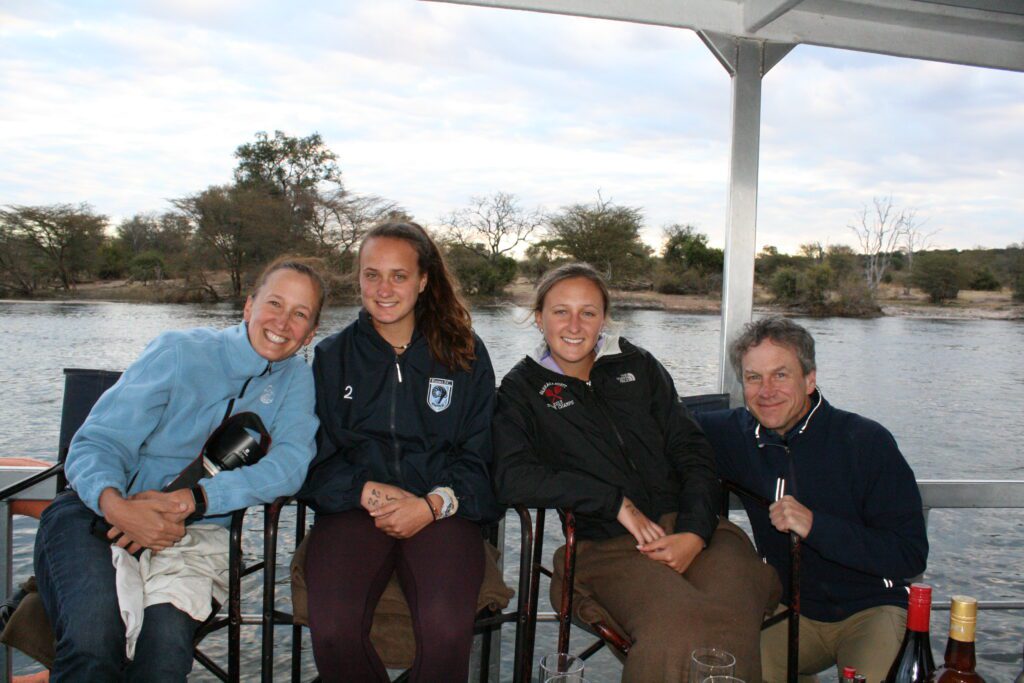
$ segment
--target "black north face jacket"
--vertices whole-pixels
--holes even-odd
[[[716,526],[720,493],[711,447],[680,401],[668,372],[651,354],[618,337],[607,338],[590,374],[590,384],[546,369],[531,357],[524,358],[502,379],[494,428],[495,453],[494,476],[498,499],[504,503],[553,508],[573,508],[580,538],[605,539],[628,533],[615,519],[625,495],[646,515],[655,522],[664,513],[678,511],[675,532],[691,531],[708,541]]]
[[[451,486],[459,501],[457,515],[475,521],[490,522],[500,514],[490,484],[489,471],[492,450],[491,427],[495,389],[493,369],[483,341],[475,337],[476,359],[470,372],[453,372],[433,359],[426,340],[417,330],[407,350],[399,356],[374,328],[364,309],[356,321],[316,346],[313,368],[316,385],[316,411],[321,423],[317,439],[318,449],[298,498],[319,513],[332,513],[359,508],[362,486],[369,480],[396,485],[421,497],[437,486]]]

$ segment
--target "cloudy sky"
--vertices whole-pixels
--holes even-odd
[[[658,245],[663,224],[692,222],[718,246],[723,243],[730,123],[730,83],[725,71],[691,31],[579,18],[403,0],[220,1],[130,2],[7,0],[0,4],[0,204],[89,203],[116,221],[138,212],[166,211],[170,199],[230,181],[235,148],[263,130],[303,136],[318,130],[337,155],[349,189],[394,199],[428,225],[474,196],[500,191],[515,193],[524,206],[549,209],[602,197],[644,209],[649,243]],[[1024,74],[797,46],[764,80],[758,242],[792,252],[805,241],[853,244],[848,225],[875,196],[887,196],[926,219],[936,246],[964,248],[1024,242]]]

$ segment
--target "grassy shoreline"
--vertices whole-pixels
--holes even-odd
[[[1024,304],[1014,303],[1009,291],[993,292],[962,290],[956,300],[943,304],[931,304],[922,292],[914,289],[908,294],[898,287],[882,286],[877,299],[883,316],[941,319],[979,319],[1024,320]],[[103,281],[80,284],[69,293],[51,289],[33,298],[3,298],[5,302],[41,302],[48,301],[67,302],[180,303],[181,281],[168,281],[144,284],[121,281]],[[720,295],[672,295],[649,291],[611,290],[617,309],[659,310],[686,314],[719,315],[721,308]],[[533,284],[521,279],[510,285],[502,297],[470,297],[473,306],[517,306],[527,308],[533,305]],[[770,296],[759,287],[755,288],[754,309],[760,313],[775,312],[802,315],[806,314],[773,303]],[[357,303],[353,297],[333,297],[330,305],[349,305]],[[231,296],[224,296],[222,302],[232,302]]]

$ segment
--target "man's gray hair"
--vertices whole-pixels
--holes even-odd
[[[747,352],[767,339],[776,344],[791,348],[795,352],[805,376],[816,369],[814,339],[805,328],[789,319],[781,316],[771,316],[745,324],[742,333],[729,344],[729,359],[738,379],[743,382],[742,359]]]

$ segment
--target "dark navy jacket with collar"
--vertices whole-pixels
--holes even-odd
[[[490,486],[491,422],[495,398],[495,378],[484,342],[475,336],[475,359],[470,372],[453,372],[432,358],[426,339],[417,331],[401,356],[377,332],[364,309],[355,322],[316,345],[313,368],[316,387],[316,410],[321,422],[317,440],[318,449],[298,498],[320,513],[333,513],[359,508],[362,486],[369,480],[396,485],[421,497],[437,486],[451,486],[459,501],[457,515],[473,521],[489,522],[501,515]]]
[[[874,421],[833,407],[816,391],[812,396],[812,411],[783,437],[762,427],[746,408],[704,413],[696,416],[714,448],[720,475],[736,482],[772,501],[781,487],[813,512],[812,528],[801,548],[801,603],[803,615],[821,621],[836,622],[871,606],[890,605],[906,607],[908,581],[925,570],[928,548],[921,498],[914,475],[889,431]],[[779,573],[788,601],[789,537],[772,526],[766,508],[743,498],[759,551]]]

